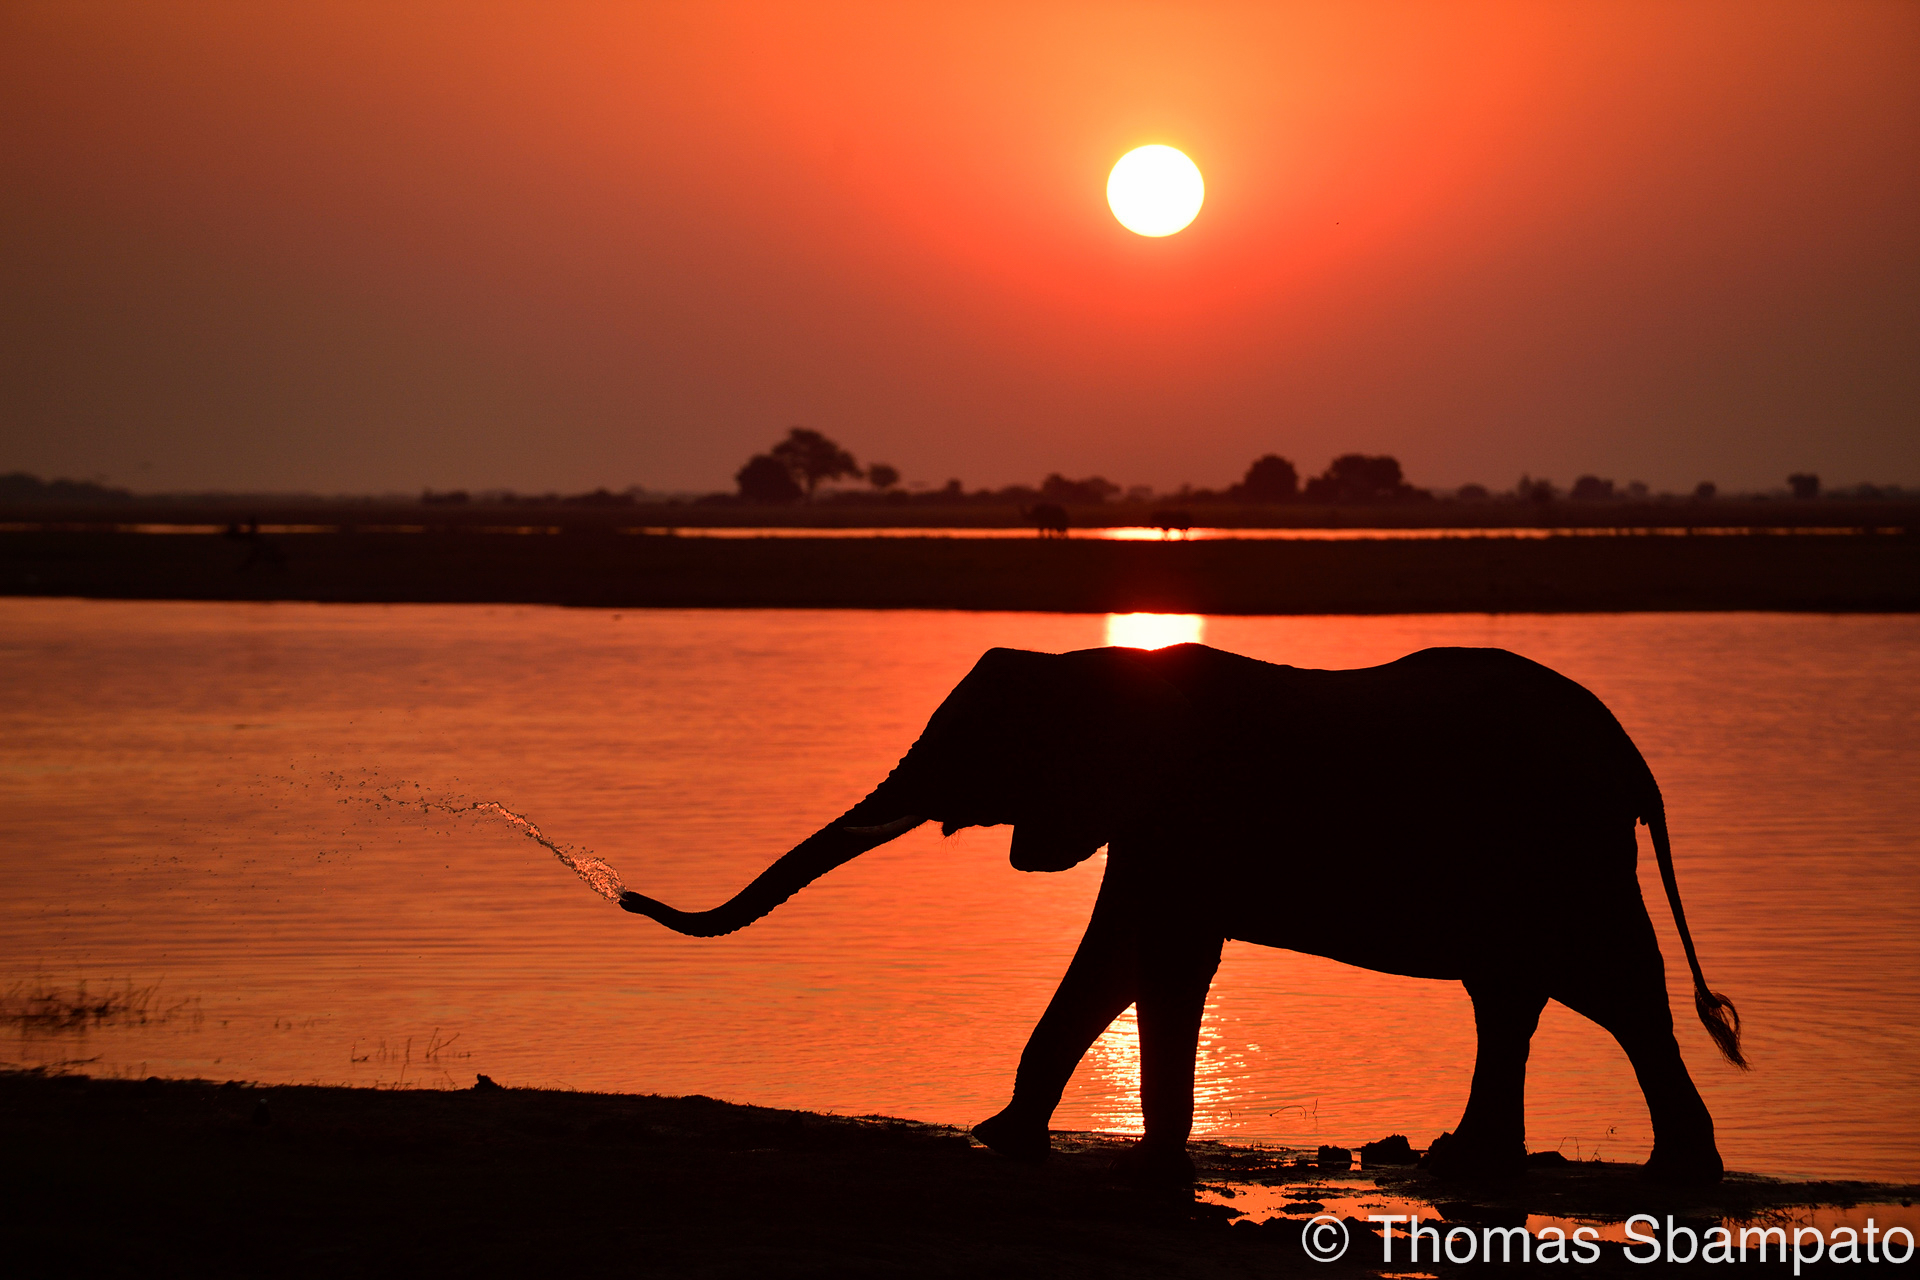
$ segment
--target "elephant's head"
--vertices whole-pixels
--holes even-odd
[[[681,912],[633,891],[622,895],[621,906],[692,936],[718,936],[751,924],[817,877],[927,821],[938,821],[948,834],[967,826],[1012,825],[1011,862],[1022,871],[1058,871],[1077,865],[1119,834],[1153,817],[1170,779],[1189,763],[1189,702],[1160,672],[1175,652],[1104,648],[1055,655],[1006,649],[989,650],[935,712],[920,738],[884,781],[855,807],[796,846],[730,901],[708,912]]]

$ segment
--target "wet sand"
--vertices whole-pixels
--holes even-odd
[[[646,535],[599,530],[530,535],[448,529],[422,532],[276,533],[251,539],[214,533],[149,534],[70,529],[0,532],[0,595],[136,599],[522,603],[609,607],[766,607],[1269,614],[1699,610],[1902,611],[1920,610],[1920,535],[1893,533],[1422,539],[1418,540],[1125,542],[1086,540],[919,538],[713,538]]]
[[[1332,1265],[1304,1258],[1298,1217],[1255,1227],[1189,1189],[1145,1189],[1126,1182],[1109,1167],[1122,1142],[1093,1135],[1057,1135],[1055,1157],[1042,1166],[1015,1164],[979,1147],[958,1130],[877,1118],[853,1119],[731,1105],[711,1100],[522,1090],[392,1091],[12,1074],[0,1076],[0,1139],[10,1253],[89,1274],[559,1274],[564,1267],[668,1276],[1349,1276],[1406,1273],[1359,1247]],[[1529,1213],[1617,1220],[1635,1211],[1699,1219],[1775,1215],[1794,1206],[1910,1201],[1915,1189],[1855,1184],[1795,1184],[1735,1176],[1711,1191],[1666,1192],[1642,1185],[1633,1166],[1581,1164],[1535,1169],[1520,1184],[1477,1190],[1441,1186],[1414,1169],[1325,1173],[1291,1167],[1291,1153],[1196,1143],[1202,1184],[1255,1184],[1351,1189],[1442,1204],[1449,1223],[1518,1224]],[[1581,1275],[1645,1274],[1611,1245]],[[1763,1275],[1789,1269],[1746,1263]]]

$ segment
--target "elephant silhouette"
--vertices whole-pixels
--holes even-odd
[[[1547,1000],[1556,999],[1611,1032],[1628,1055],[1648,1105],[1656,1141],[1645,1171],[1666,1181],[1713,1182],[1723,1174],[1711,1117],[1686,1069],[1674,1033],[1660,950],[1637,883],[1635,823],[1645,822],[1694,983],[1696,1012],[1726,1058],[1743,1068],[1737,1011],[1707,986],[1681,906],[1660,790],[1640,751],[1600,700],[1574,681],[1503,649],[1436,648],[1364,670],[1312,670],[1269,664],[1194,643],[1151,651],[1109,647],[1061,654],[990,649],[933,714],[921,737],[871,795],[787,853],[730,901],[707,912],[682,912],[630,891],[620,905],[687,935],[721,936],[755,921],[818,876],[930,819],[944,829],[1012,824],[1010,862],[1025,871],[1061,871],[1108,847],[1106,870],[1084,938],[1022,1054],[1010,1104],[973,1130],[982,1143],[1009,1156],[1038,1159],[1050,1149],[1048,1122],[1085,1050],[1128,1005],[1137,1007],[1144,1135],[1128,1155],[1141,1176],[1189,1176],[1195,1056],[1204,1002],[1226,938],[1294,950],[1389,973],[1463,982],[1474,1008],[1478,1052],[1464,1116],[1428,1161],[1442,1177],[1510,1177],[1524,1168],[1524,1081],[1531,1037]]]

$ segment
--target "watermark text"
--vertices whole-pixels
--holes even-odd
[[[1637,1264],[1792,1262],[1795,1275],[1813,1263],[1906,1263],[1914,1257],[1915,1237],[1905,1225],[1881,1228],[1871,1216],[1863,1228],[1766,1225],[1692,1227],[1646,1214],[1635,1214],[1624,1223],[1626,1242],[1613,1244],[1627,1261]],[[1594,1226],[1545,1226],[1536,1232],[1524,1226],[1475,1226],[1425,1219],[1416,1214],[1372,1214],[1365,1221],[1377,1225],[1381,1263],[1452,1263],[1593,1264],[1601,1259],[1605,1244]],[[1353,1243],[1346,1220],[1324,1213],[1303,1224],[1302,1248],[1314,1261],[1331,1262],[1345,1255]]]

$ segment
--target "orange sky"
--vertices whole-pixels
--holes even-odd
[[[13,3],[0,25],[0,466],[163,488],[725,487],[744,458],[802,422],[915,480],[997,486],[1058,470],[1162,487],[1225,484],[1267,450],[1317,472],[1336,451],[1394,452],[1417,484],[1510,486],[1520,473],[1764,489],[1805,468],[1834,484],[1920,480],[1920,6],[1889,4],[1172,5],[796,6]],[[1105,208],[1104,175],[1122,152],[1148,141],[1180,146],[1206,174],[1208,202],[1192,228],[1162,241],[1131,236]]]

